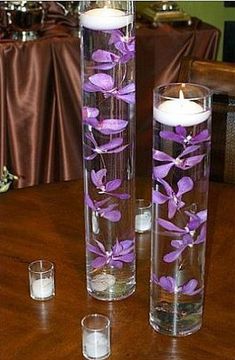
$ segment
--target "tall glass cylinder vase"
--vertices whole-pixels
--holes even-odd
[[[210,141],[211,133],[211,101],[209,88],[187,83],[185,84],[171,84],[156,88],[154,92],[153,149],[153,187],[152,191],[153,211],[153,221],[151,262],[150,324],[156,330],[161,333],[174,336],[184,336],[194,333],[201,327],[203,306],[205,253],[209,172]]]
[[[87,288],[90,295],[101,300],[117,300],[125,298],[132,294],[135,289],[135,252],[134,211],[135,189],[135,161],[134,157],[135,143],[135,43],[133,19],[133,1],[83,1],[80,6],[82,70],[83,96],[83,145],[84,167],[86,254]]]

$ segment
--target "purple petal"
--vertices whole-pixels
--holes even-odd
[[[107,260],[106,257],[98,257],[92,261],[91,264],[93,268],[101,268],[106,265]]]
[[[165,262],[169,263],[173,262],[178,259],[178,258],[184,250],[186,247],[187,246],[183,247],[175,251],[169,253],[164,256],[163,259]]]
[[[199,155],[191,157],[188,158],[184,160],[182,164],[176,165],[178,167],[184,170],[188,169],[196,165],[202,161],[205,155],[205,154],[203,155]]]
[[[99,147],[100,150],[105,151],[111,150],[116,148],[120,146],[123,142],[123,138],[122,137],[118,137],[118,138],[113,139],[107,143],[100,146]]]
[[[209,131],[206,129],[202,131],[198,134],[192,138],[191,142],[194,144],[196,144],[201,143],[201,142],[210,140],[210,138]]]
[[[121,218],[121,214],[119,210],[114,210],[112,211],[104,212],[101,216],[106,219],[111,221],[112,222],[118,222]]]
[[[127,143],[126,145],[124,145],[115,149],[110,151],[109,149],[109,153],[117,153],[122,152],[125,148],[129,146]]]
[[[190,280],[182,286],[182,292],[183,294],[192,295],[194,292],[198,284],[198,281],[196,279],[192,279]]]
[[[114,179],[116,180],[112,180],[106,183],[106,191],[111,192],[109,191],[113,191],[120,187],[121,185],[122,180],[120,179]]]
[[[188,147],[177,157],[180,158],[186,155],[190,154],[195,151],[199,149],[200,147],[200,145],[193,145]]]
[[[178,208],[183,207],[181,206],[177,206],[176,202],[172,199],[170,199],[168,203],[168,218],[171,219],[173,218]]]
[[[95,128],[99,125],[99,121],[95,118],[86,118],[82,121],[88,125],[90,125]]]
[[[178,186],[178,191],[176,196],[179,197],[185,193],[192,190],[194,184],[192,179],[189,177],[185,176],[180,179],[177,184]]]
[[[122,246],[118,241],[117,239],[116,242],[112,249],[113,253],[114,256],[118,256],[120,253],[122,249]]]
[[[133,247],[134,245],[134,241],[132,240],[124,240],[119,243],[122,245],[123,249],[129,249]]]
[[[94,253],[101,256],[105,256],[104,255],[97,247],[90,244],[87,245],[87,250],[90,252]]]
[[[160,135],[161,138],[172,141],[182,144],[183,142],[183,141],[182,137],[178,135],[173,132],[169,131],[160,131],[159,135]]]
[[[89,81],[94,85],[100,89],[102,89],[106,91],[109,91],[113,89],[114,85],[114,81],[112,77],[110,75],[102,73],[98,73],[100,74],[96,74],[89,77]]]
[[[114,119],[105,119],[100,122],[99,121],[97,126],[96,124],[96,129],[102,133],[103,134],[108,135],[112,134],[116,134],[124,130],[128,124],[128,122],[124,120]]]
[[[175,289],[175,279],[169,276],[165,277],[167,276],[161,276],[159,280],[159,284],[164,290],[168,292],[173,293]]]
[[[109,197],[105,199],[100,201],[95,201],[95,204],[96,208],[100,208],[108,202],[109,202],[110,198],[111,197]],[[116,206],[114,203],[112,206]],[[109,206],[110,208],[110,205]]]
[[[107,193],[119,199],[124,200],[128,199],[130,198],[130,194],[124,193]]]
[[[163,179],[159,178],[158,180],[157,178],[158,182],[159,182],[163,185],[166,192],[169,197],[171,197],[174,192],[171,186]]]
[[[196,215],[200,218],[200,222],[201,224],[205,222],[207,219],[207,209],[203,210],[197,213]]]
[[[124,266],[123,265],[122,261],[114,260],[112,259],[110,262],[110,266],[114,266],[116,268],[120,269]]]
[[[82,111],[83,117],[84,118],[96,118],[99,114],[99,110],[97,108],[87,107],[83,107]]]
[[[103,186],[103,180],[105,176],[106,178],[107,170],[108,169],[102,169],[96,172],[93,169],[91,172],[91,179],[94,185],[99,188],[102,186]]]
[[[120,95],[124,94],[128,94],[134,92],[135,92],[135,83],[131,83],[122,88],[118,90],[118,94]]]
[[[155,179],[159,178],[163,178],[167,176],[170,170],[174,165],[173,163],[169,163],[171,164],[167,164],[154,167],[153,170],[154,177]]]
[[[84,83],[83,88],[83,90],[89,92],[93,92],[100,91],[100,88],[94,85],[89,82],[85,82],[87,83]]]
[[[92,133],[90,132],[88,133],[86,133],[85,136],[96,148],[97,144],[97,143]]]
[[[96,153],[88,156],[84,156],[84,159],[87,160],[92,160],[98,155]]]
[[[153,153],[153,159],[155,160],[162,161],[173,162],[175,159],[169,155],[161,151],[157,150],[156,149]]]
[[[194,243],[194,244],[198,244],[202,243],[206,241],[206,234],[207,228],[205,223],[202,227],[199,235]]]
[[[181,228],[166,220],[160,218],[157,220],[159,225],[163,227],[164,229],[175,232],[180,234],[183,233],[183,234],[186,233],[186,230]]]
[[[158,191],[154,191],[153,189],[152,196],[152,202],[155,203],[159,204],[163,204],[169,199],[168,196],[164,195]]]
[[[171,246],[177,249],[180,249],[186,245],[183,240],[172,240],[171,242]]]
[[[115,54],[111,52],[103,50],[97,49],[99,50],[94,51],[92,55],[92,60],[96,62],[113,63],[111,62],[118,61],[119,58],[120,57]]]
[[[95,212],[96,208],[94,204],[89,195],[90,194],[85,194],[85,204],[93,210],[94,210]]]
[[[131,104],[135,104],[135,93],[127,94],[120,95],[119,92],[118,92],[116,96],[116,98],[124,101],[127,103]]]
[[[128,254],[119,256],[118,259],[119,260],[126,263],[130,263],[134,261],[135,256],[134,253],[130,253]]]
[[[180,138],[185,138],[187,136],[187,132],[185,128],[183,126],[179,125],[175,127],[175,131],[177,135],[178,134],[180,136],[182,137]]]

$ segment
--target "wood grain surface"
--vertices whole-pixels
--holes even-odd
[[[209,218],[207,250],[206,294],[203,327],[198,333],[185,338],[173,338],[156,333],[148,324],[149,295],[150,235],[137,236],[137,288],[135,293],[127,299],[119,302],[102,302],[89,297],[86,291],[83,204],[83,193],[82,182],[74,181],[15,190],[0,195],[0,360],[27,360],[32,359],[55,360],[73,360],[82,359],[81,346],[81,332],[80,321],[85,314],[97,312],[108,315],[111,321],[112,360],[132,359],[137,360],[153,359],[164,360],[235,360],[235,354],[235,220],[235,185],[211,183],[209,201]],[[55,262],[56,272],[56,295],[54,299],[46,302],[33,301],[29,296],[27,267],[30,262],[41,258]],[[149,180],[138,180],[137,197],[150,196]]]

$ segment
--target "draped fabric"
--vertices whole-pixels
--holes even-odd
[[[5,164],[10,172],[19,176],[19,180],[14,186],[18,188],[57,181],[74,179],[82,177],[82,143],[80,59],[79,39],[72,34],[77,25],[76,19],[64,15],[63,10],[51,1],[47,21],[39,39],[27,42],[0,40],[0,170]],[[173,28],[165,24],[154,30],[144,26],[137,30],[137,174],[150,175],[151,161],[152,123],[152,91],[154,86],[164,82],[174,82],[177,78],[181,56],[189,54],[210,59],[214,57],[218,36],[218,32],[215,28],[197,21],[192,27]]]

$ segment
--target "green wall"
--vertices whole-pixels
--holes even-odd
[[[222,60],[223,43],[223,39],[224,21],[228,20],[235,21],[235,8],[231,8],[224,7],[224,1],[177,1],[179,7],[187,12],[189,15],[194,16],[199,18],[203,21],[215,26],[215,27],[219,29],[221,33],[219,46],[217,59]],[[137,9],[142,8],[153,2],[143,1],[137,1]]]

